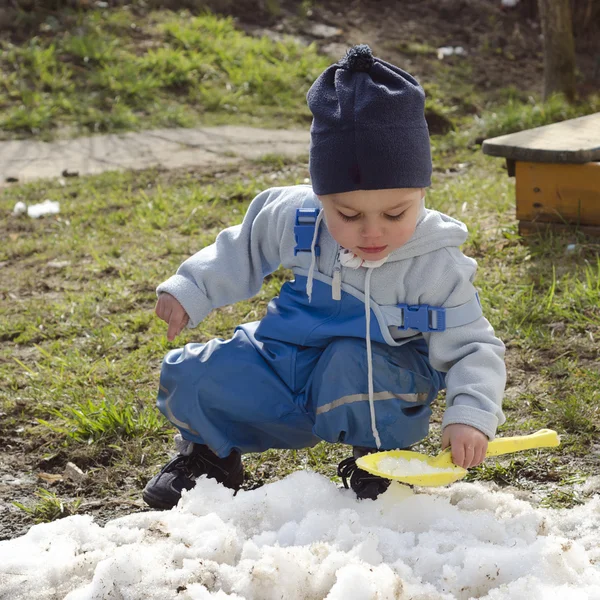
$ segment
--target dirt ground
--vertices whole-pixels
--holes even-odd
[[[491,93],[511,85],[525,93],[542,91],[543,67],[543,41],[537,8],[537,0],[523,0],[513,8],[503,8],[500,0],[400,0],[392,2],[383,0],[313,1],[304,21],[297,18],[299,2],[285,2],[280,14],[269,18],[269,26],[279,31],[311,37],[326,51],[335,56],[351,44],[364,43],[370,44],[376,54],[418,76],[424,81],[434,81],[437,58],[427,49],[445,47],[462,47],[468,54],[443,59],[455,68],[463,63],[468,67],[459,71],[467,83]],[[600,2],[576,2],[573,17],[579,75],[579,93],[584,94],[600,89]],[[265,12],[244,10],[244,2],[239,2],[235,8],[241,25],[251,29],[264,26]],[[320,40],[311,26],[318,22],[340,29],[339,36]]]
[[[318,3],[309,19],[341,28],[340,43],[363,43],[371,44],[375,53],[415,74],[424,81],[436,82],[435,75],[440,62],[417,43],[431,48],[448,47],[463,47],[467,54],[445,58],[446,63],[457,69],[465,83],[485,91],[485,96],[492,97],[494,91],[511,86],[525,93],[541,93],[543,76],[543,41],[535,2],[523,1],[513,9],[503,9],[500,0],[438,0],[434,1],[406,0],[395,2],[353,0],[349,2],[330,2]],[[577,64],[580,72],[579,92],[583,94],[600,89],[600,14],[596,23],[580,18],[574,27],[577,49]]]
[[[235,18],[239,27],[251,32],[275,35],[283,33],[295,35],[318,46],[333,57],[341,56],[348,46],[358,43],[370,44],[377,55],[402,67],[418,76],[422,81],[436,83],[439,63],[435,50],[440,47],[462,47],[467,54],[443,58],[445,63],[455,68],[465,83],[485,92],[485,96],[493,97],[495,91],[511,86],[525,95],[542,91],[543,67],[543,42],[536,0],[521,0],[512,8],[502,7],[502,0],[251,0],[109,0],[101,4],[110,7],[128,5],[134,14],[144,14],[156,8],[188,9],[193,13],[201,13],[208,9]],[[40,25],[47,19],[61,22],[65,30],[69,30],[75,17],[58,7],[72,6],[92,8],[98,4],[88,0],[15,0],[4,7],[0,4],[0,35],[16,42],[22,42],[39,33]],[[600,0],[576,0],[571,2],[573,9],[573,30],[576,45],[579,93],[584,96],[600,89]],[[337,35],[320,30],[314,25],[326,25],[339,30]]]

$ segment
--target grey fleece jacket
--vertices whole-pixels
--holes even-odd
[[[219,234],[214,244],[204,248],[182,263],[176,274],[157,287],[157,293],[169,293],[179,301],[189,315],[189,327],[196,327],[213,309],[252,297],[261,289],[264,277],[282,265],[286,268],[307,271],[311,257],[305,251],[294,256],[294,227],[296,212],[308,200],[318,206],[319,202],[310,185],[267,189],[253,200],[241,224],[226,229]],[[476,261],[464,255],[459,248],[467,239],[467,229],[463,223],[437,211],[423,209],[414,234],[407,243],[390,254],[385,264],[373,270],[370,287],[372,300],[379,305],[420,304],[449,308],[459,306],[471,300],[476,292],[473,282],[477,266]],[[430,362],[435,369],[446,373],[446,406],[442,426],[458,423],[474,426],[493,440],[497,429],[505,420],[501,407],[506,378],[503,343],[497,338],[489,322],[482,316],[470,324],[422,334],[428,345]],[[317,261],[318,271],[326,276],[332,276],[339,247],[322,222],[319,238],[321,253]],[[363,292],[367,268],[342,268],[342,283]],[[390,331],[395,341],[415,337],[415,330],[402,331],[395,328]]]

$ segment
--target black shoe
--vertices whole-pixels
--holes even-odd
[[[376,449],[372,449],[360,447],[354,447],[352,456],[341,461],[338,467],[338,476],[340,476],[346,489],[352,488],[358,499],[370,499],[374,500],[381,494],[387,490],[391,481],[369,473],[357,467],[356,463],[356,459],[366,454],[378,451]],[[348,486],[348,478],[351,482]]]
[[[143,499],[152,508],[168,510],[177,505],[183,490],[192,489],[195,485],[196,479],[202,475],[215,479],[226,487],[237,490],[243,482],[243,466],[239,452],[234,451],[226,458],[219,458],[205,445],[194,444],[191,454],[187,455],[179,454],[166,464],[161,471],[148,482],[143,492]]]

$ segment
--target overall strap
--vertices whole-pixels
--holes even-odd
[[[428,305],[415,305],[399,304],[396,306],[402,310],[402,325],[397,328],[401,330],[414,329],[421,332],[428,332],[443,331],[449,328],[457,327],[471,323],[481,317],[483,313],[478,295],[476,292],[472,299],[460,306],[447,308],[441,307],[435,307]]]
[[[306,198],[303,203],[302,208],[296,209],[296,213],[294,231],[296,245],[294,249],[294,256],[299,252],[311,252],[311,247],[314,235],[315,226],[320,210],[317,206],[313,198]],[[316,243],[315,250],[316,257],[320,255],[320,246]]]

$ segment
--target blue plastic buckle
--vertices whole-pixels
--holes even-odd
[[[296,214],[294,230],[296,245],[294,249],[294,256],[299,252],[310,252],[314,235],[316,220],[321,209],[307,209],[301,208],[296,210]],[[315,247],[315,255],[320,256],[320,248],[318,244]]]
[[[399,330],[415,329],[422,332],[440,331],[444,331],[446,327],[445,308],[439,307],[434,307],[427,305],[416,305],[398,304],[397,306],[403,310],[403,325],[398,327]],[[436,324],[434,328],[432,325],[433,319],[431,318],[435,312]]]

